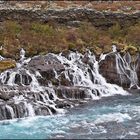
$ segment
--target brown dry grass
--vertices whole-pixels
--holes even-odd
[[[139,50],[140,40],[140,23],[136,24],[135,26],[127,27],[122,29],[119,24],[114,25],[114,26],[107,30],[103,30],[95,28],[94,26],[87,22],[83,23],[80,27],[76,28],[73,27],[69,28],[65,26],[61,26],[53,24],[43,24],[36,22],[29,23],[25,22],[19,23],[15,21],[6,21],[1,24],[0,29],[0,45],[3,45],[3,50],[0,52],[2,56],[9,57],[15,59],[19,59],[19,52],[22,47],[27,51],[27,56],[31,56],[39,54],[44,54],[48,52],[53,52],[57,53],[66,50],[77,50],[83,53],[87,47],[88,48],[91,49],[95,54],[99,54],[103,52],[107,52],[111,51],[111,46],[114,41],[117,42],[118,46],[120,45],[118,44],[123,44],[121,48],[122,49],[127,46],[133,46]]]

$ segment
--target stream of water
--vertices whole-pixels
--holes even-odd
[[[110,138],[140,138],[140,103],[139,105],[140,100],[140,96],[135,94],[134,95],[130,95],[124,96],[120,95],[116,95],[111,97],[104,97],[103,99],[92,101],[71,109],[65,114],[61,115],[48,116],[44,117],[45,116],[32,117],[20,119],[8,120],[0,122],[0,138],[5,139],[17,139],[15,138],[35,139],[62,138],[69,139],[73,138],[74,139],[92,139],[103,138],[101,139]]]

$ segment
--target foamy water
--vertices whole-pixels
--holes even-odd
[[[31,139],[44,138],[71,138],[78,139],[87,138],[85,139],[92,138],[119,138],[134,138],[132,137],[139,138],[140,136],[140,130],[139,132],[140,126],[140,99],[139,95],[123,96],[118,95],[118,96],[104,98],[104,99],[93,102],[88,103],[85,105],[80,106],[69,110],[68,113],[61,115],[49,116],[45,117],[41,116],[37,117],[32,117],[21,119],[8,121],[4,121],[0,122],[0,133],[0,138],[14,138],[12,139],[21,138]]]

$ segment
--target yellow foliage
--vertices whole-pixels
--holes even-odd
[[[137,54],[135,53],[139,50],[137,48],[131,45],[125,45],[124,50],[123,48],[122,52],[129,51],[131,55],[132,53],[132,55]]]
[[[12,68],[16,67],[16,62],[10,59],[8,60],[4,60],[0,61],[0,71],[2,71]]]

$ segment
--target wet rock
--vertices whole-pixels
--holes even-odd
[[[2,87],[1,85],[0,89],[1,87],[0,92],[0,99],[5,100],[5,101],[10,99],[16,95],[18,95],[18,93],[16,91],[15,93],[13,89],[13,91],[9,91],[11,90],[7,88],[9,87]]]
[[[124,75],[126,74],[121,74],[117,73],[116,65],[116,61],[115,54],[110,55],[106,56],[106,59],[105,60],[100,62],[99,66],[99,70],[100,74],[102,74],[103,78],[104,76],[106,80],[108,83],[116,84],[121,86],[125,88],[129,88],[130,86],[130,80]]]
[[[21,84],[26,85],[30,85],[30,84],[32,80],[32,79],[29,75],[25,73],[26,74],[16,74],[15,79],[15,84],[19,85],[23,85]]]
[[[137,68],[136,69],[138,77],[139,85],[140,87],[140,55],[139,53],[137,60]]]
[[[61,99],[64,99],[62,100],[55,100],[52,92],[49,92],[49,90],[37,92],[30,91],[27,86],[19,86],[14,89],[14,87],[10,86],[4,86],[6,87],[1,87],[0,96],[0,120],[11,119],[14,117],[15,118],[19,118],[28,117],[32,112],[32,108],[33,110],[35,115],[45,115],[56,114],[57,112],[58,111],[54,108],[60,109],[64,108],[68,108],[72,106],[74,106],[79,103],[80,104],[84,99],[91,98],[87,95],[86,90],[87,89],[80,87],[71,87],[61,86],[53,87],[55,95],[56,96]],[[28,105],[29,103],[32,107],[31,109]],[[52,106],[50,106],[54,104],[55,108]],[[16,99],[13,98],[17,97],[16,98]],[[47,102],[44,101],[47,100]]]
[[[71,81],[68,79],[66,77],[64,73],[61,73],[59,77],[59,81],[60,85],[65,86],[72,86],[72,81]]]
[[[94,94],[96,96],[100,96],[103,94],[97,89],[91,89],[90,87],[74,86],[76,84],[72,82],[74,75],[73,73],[76,72],[73,69],[69,68],[68,63],[65,70],[65,64],[61,64],[60,59],[62,59],[60,56],[58,60],[57,55],[53,54],[48,54],[44,56],[39,56],[33,57],[29,63],[24,66],[20,68],[16,68],[12,71],[15,72],[17,69],[17,74],[14,73],[12,76],[15,74],[15,77],[11,81],[15,80],[13,86],[7,85],[7,82],[1,83],[0,88],[0,120],[7,119],[16,118],[20,118],[29,116],[40,115],[48,115],[57,113],[57,109],[68,108],[72,106],[76,106],[77,104],[81,104],[86,101],[92,98],[90,93]],[[110,55],[107,55],[105,60],[100,62],[99,65],[99,72],[106,78],[107,82],[117,84],[127,88],[130,86],[130,82],[125,75],[117,73],[116,67],[116,63],[115,54],[111,53]],[[94,62],[89,61],[90,59],[86,56],[82,61],[86,64],[75,62],[77,63],[77,67],[84,71],[84,69],[88,67],[87,71],[85,71],[85,74],[88,74],[90,80],[96,85],[103,85],[96,78],[95,74],[99,74],[94,72],[94,70],[98,70],[93,66]],[[137,68],[137,72],[139,72],[140,67],[139,63],[139,59],[137,59],[138,63]],[[4,73],[5,79],[9,79],[8,73]],[[65,53],[65,57],[69,57],[69,53]],[[126,60],[129,62],[128,55]],[[33,84],[30,87],[29,84]],[[128,73],[130,71],[125,71]],[[90,89],[91,93],[89,91]],[[101,77],[96,77],[99,78]],[[85,81],[80,81],[83,82]],[[107,92],[108,94],[108,89]]]
[[[57,88],[55,88],[56,94],[58,97],[64,99],[64,98],[68,99],[66,98],[71,99],[80,99],[91,98],[86,94],[86,90],[78,87],[71,87],[61,86],[60,88],[60,86]]]
[[[22,102],[21,102],[17,104],[11,104],[11,108],[12,107],[14,112],[15,118],[22,118],[27,116],[26,111],[25,104]]]
[[[49,54],[45,56],[40,56],[32,58],[32,59],[29,63],[27,67],[29,69],[32,71],[38,71],[44,79],[51,80],[53,78],[55,78],[55,74],[54,69],[58,74],[65,70],[64,66],[61,64],[57,58],[50,54]]]

